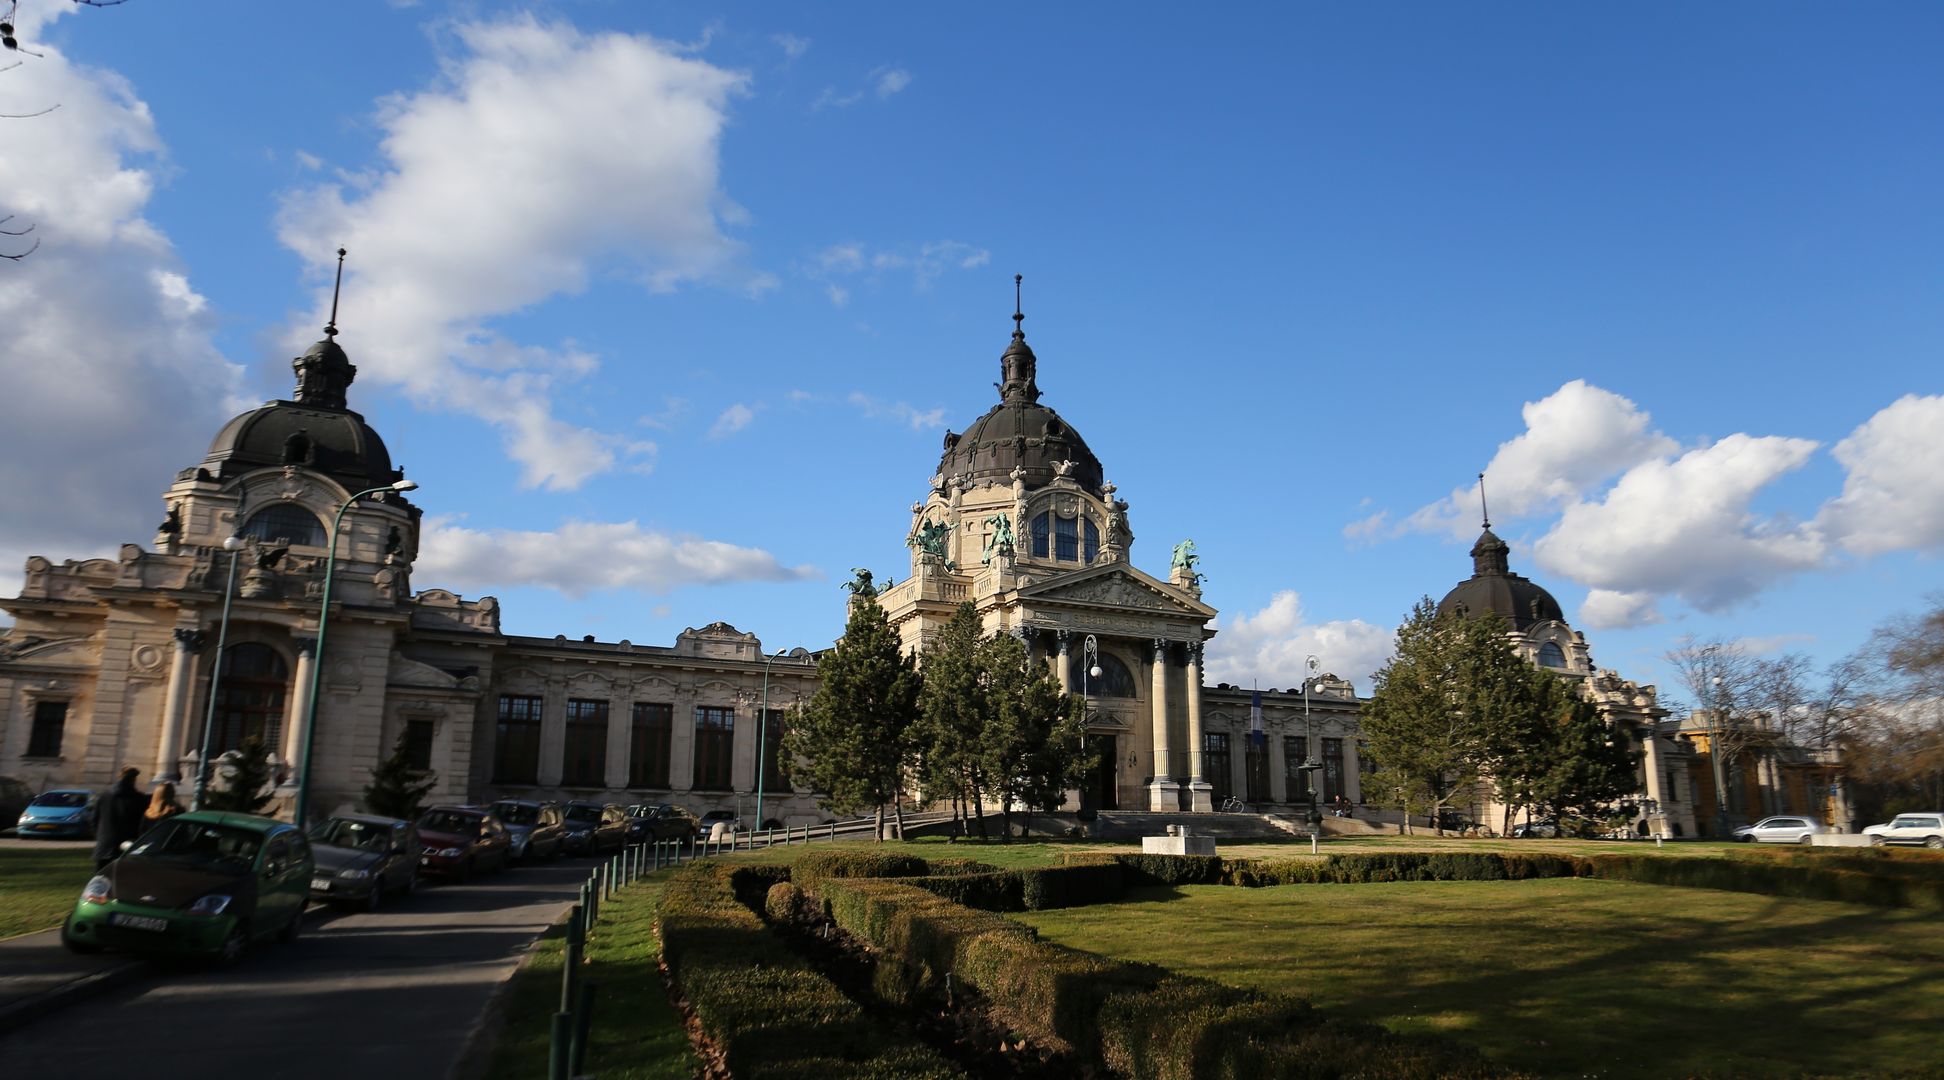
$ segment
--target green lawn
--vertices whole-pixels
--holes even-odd
[[[1930,1076],[1944,1065],[1944,926],[1930,913],[1584,879],[1299,886],[1254,889],[1212,886],[1138,890],[1122,903],[1014,916],[1062,944],[1240,985],[1302,995],[1323,1006],[1407,1032],[1443,1033],[1479,1047],[1506,1064],[1547,1075],[1642,1077],[1874,1072],[1904,1069]]]
[[[627,888],[605,905],[586,949],[585,977],[598,984],[586,1073],[630,1080],[687,1080],[699,1071],[682,1021],[669,1003],[658,968],[659,944],[654,932],[654,909],[666,870]],[[493,1080],[530,1080],[547,1075],[550,1016],[558,1009],[565,948],[564,928],[556,928],[533,946],[535,955],[515,976],[507,995],[505,1019],[487,1076]]]
[[[92,850],[72,848],[0,847],[0,939],[57,926],[74,907],[82,889],[93,874]]]

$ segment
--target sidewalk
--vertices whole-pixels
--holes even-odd
[[[122,954],[77,955],[69,952],[60,942],[59,929],[50,929],[0,941],[0,1037],[42,1015],[105,992],[138,977],[147,969],[144,961]]]

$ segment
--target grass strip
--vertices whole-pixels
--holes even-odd
[[[655,933],[655,911],[669,872],[663,871],[625,888],[601,907],[599,920],[586,945],[584,976],[598,984],[586,1071],[591,1074],[640,1080],[686,1080],[700,1069],[683,1021],[669,1002],[658,966],[660,948]],[[547,1075],[551,1016],[559,1007],[565,940],[565,924],[551,928],[533,947],[533,955],[513,977],[505,1004],[505,1021],[486,1075],[493,1080],[530,1080]]]
[[[0,849],[0,939],[58,926],[73,909],[83,888],[94,872],[92,852],[86,849],[8,847]]]

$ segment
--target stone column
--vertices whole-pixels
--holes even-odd
[[[174,649],[167,685],[161,729],[152,776],[179,780],[178,761],[182,752],[183,727],[193,682],[193,659],[203,643],[204,636],[199,630],[177,629],[173,631]]]
[[[1069,649],[1073,635],[1069,630],[1059,630],[1057,634],[1056,676],[1062,692],[1071,694],[1071,672],[1069,660]]]
[[[1172,777],[1172,762],[1169,741],[1169,716],[1167,690],[1167,674],[1172,643],[1163,637],[1153,641],[1154,648],[1151,687],[1151,727],[1153,742],[1152,762],[1153,772],[1149,786],[1151,812],[1178,812],[1180,808],[1179,787]]]
[[[620,791],[628,787],[631,747],[631,694],[625,682],[617,680],[610,692],[604,782],[609,790]]]
[[[692,685],[679,687],[675,695],[671,720],[669,782],[672,793],[686,793],[692,791],[694,764],[696,696]]]
[[[1361,755],[1357,739],[1352,736],[1346,736],[1344,740],[1344,765],[1343,790],[1346,799],[1353,804],[1362,803],[1361,782]]]
[[[1187,725],[1190,801],[1190,809],[1194,812],[1213,812],[1212,785],[1204,777],[1204,737],[1202,713],[1203,642],[1197,641],[1187,644],[1186,687]]]
[[[1266,724],[1270,731],[1268,746],[1269,795],[1272,802],[1279,804],[1287,802],[1288,797],[1286,747],[1283,734]]]
[[[538,771],[537,776],[540,786],[558,789],[564,776],[565,733],[567,693],[564,677],[557,672],[548,678],[543,696]]]
[[[282,754],[286,767],[286,785],[295,787],[299,773],[298,760],[303,750],[311,721],[311,703],[309,693],[315,663],[317,639],[313,637],[298,637],[291,640],[297,651],[297,660],[293,680],[294,693],[291,707],[287,710],[291,718],[286,730]]]
[[[1642,746],[1643,754],[1641,766],[1644,781],[1643,788],[1645,795],[1656,807],[1656,813],[1648,815],[1649,829],[1651,835],[1666,835],[1668,828],[1668,822],[1675,793],[1667,790],[1665,781],[1664,766],[1659,742],[1654,733],[1652,722],[1650,720],[1643,730]]]

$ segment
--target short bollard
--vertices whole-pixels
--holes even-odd
[[[573,1074],[571,1069],[573,1020],[571,1012],[562,1011],[553,1014],[551,1026],[548,1075],[550,1080],[569,1080]]]
[[[1312,854],[1319,854],[1319,834],[1314,832],[1311,835]]]
[[[591,1035],[591,1020],[598,983],[593,980],[585,980],[582,986],[579,1004],[574,1020],[571,1062],[574,1077],[584,1075],[586,1058]]]
[[[559,1015],[565,1015],[571,1011],[579,976],[585,938],[582,920],[584,909],[577,905],[570,911],[563,968]]]

